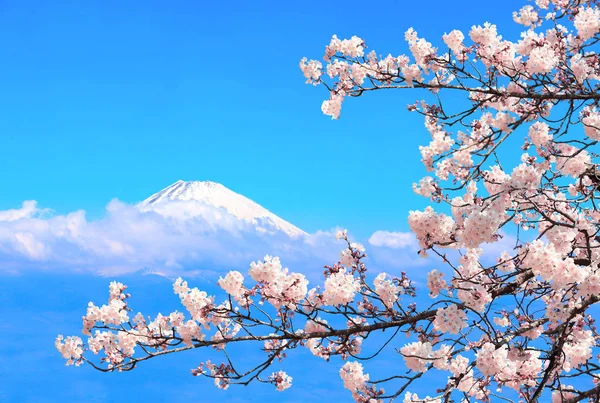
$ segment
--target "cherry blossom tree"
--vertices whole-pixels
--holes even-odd
[[[382,89],[423,89],[429,98],[407,106],[409,110],[422,115],[432,142],[420,148],[424,165],[431,173],[413,186],[414,192],[429,199],[434,207],[409,212],[408,223],[419,242],[421,256],[437,257],[442,264],[427,275],[426,292],[405,275],[367,272],[364,248],[339,231],[337,236],[345,245],[338,262],[325,268],[323,286],[309,289],[306,277],[283,268],[278,258],[269,256],[249,267],[249,280],[234,270],[217,282],[228,296],[222,303],[179,278],[173,286],[188,314],[177,312],[151,319],[139,314],[130,319],[126,286],[112,282],[108,304],[99,307],[91,303],[83,320],[83,332],[89,339],[59,336],[55,344],[69,365],[87,363],[102,371],[130,370],[148,359],[202,347],[213,348],[224,354],[222,363],[202,362],[191,374],[213,378],[216,386],[225,389],[235,383],[268,382],[281,391],[291,387],[292,377],[277,368],[295,348],[306,348],[320,359],[342,358],[340,376],[355,401],[451,402],[462,401],[565,402],[600,401],[600,370],[595,316],[600,298],[600,216],[596,198],[600,193],[600,177],[594,152],[600,138],[600,59],[594,49],[600,39],[600,8],[597,0],[537,0],[513,13],[515,23],[525,26],[518,42],[501,38],[494,24],[474,25],[466,35],[456,29],[442,36],[445,45],[440,50],[409,28],[405,35],[411,54],[382,57],[368,49],[362,38],[332,39],[325,52],[324,62],[302,59],[300,66],[308,84],[325,86],[330,93],[321,110],[337,120],[344,100]],[[240,368],[226,352],[230,343],[259,342],[264,359],[251,368]],[[367,372],[370,359],[388,345],[395,345],[398,362],[384,379],[372,379]],[[483,253],[487,244],[498,244],[502,237],[507,249],[495,256]],[[375,354],[361,355],[367,342],[378,343]],[[427,397],[414,394],[419,381],[427,384]],[[463,95],[463,102],[444,102],[450,94]],[[428,297],[429,304],[416,303],[417,294]],[[86,353],[104,354],[98,363]]]

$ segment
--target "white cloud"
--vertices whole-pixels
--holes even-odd
[[[397,232],[381,231],[381,230],[373,233],[367,242],[374,246],[385,247],[394,249],[403,248],[407,248],[413,250],[418,250],[418,242],[415,237],[411,232]]]
[[[0,222],[3,221],[8,222],[17,220],[23,218],[28,218],[41,213],[45,211],[37,208],[37,202],[33,200],[23,201],[21,208],[17,209],[11,209],[3,211],[0,211]]]
[[[132,272],[146,268],[167,274],[188,273],[203,274],[220,273],[232,269],[245,270],[251,261],[261,259],[267,254],[280,256],[284,264],[294,270],[321,272],[323,265],[335,262],[343,245],[336,241],[332,232],[322,232],[293,238],[275,229],[269,221],[253,223],[240,220],[220,208],[210,206],[194,201],[179,201],[170,203],[167,211],[142,211],[135,206],[114,200],[108,204],[103,218],[89,222],[84,211],[78,211],[63,215],[48,215],[33,201],[24,202],[22,208],[0,211],[0,271],[5,272],[32,269],[110,273]]]
[[[397,274],[401,271],[406,271],[411,268],[424,266],[432,263],[430,260],[424,259],[418,255],[419,247],[418,242],[414,235],[410,232],[393,232],[380,230],[373,233],[368,240],[369,246],[367,253],[370,261],[370,265],[378,271],[383,271],[391,274],[393,273]],[[422,271],[420,270],[410,278]]]
[[[105,275],[127,273],[147,269],[170,276],[180,275],[214,277],[232,269],[244,272],[251,262],[261,259],[267,254],[279,256],[284,264],[292,270],[306,273],[313,282],[321,275],[324,265],[336,262],[344,243],[335,239],[335,230],[321,231],[292,238],[274,227],[268,219],[251,222],[238,219],[225,210],[195,201],[173,201],[153,209],[142,210],[137,206],[114,200],[108,204],[103,219],[88,220],[85,211],[76,211],[65,215],[49,214],[47,209],[40,209],[35,201],[24,202],[22,208],[0,211],[0,272],[11,273],[27,270],[66,271],[101,273]],[[368,241],[368,266],[375,271],[385,270],[390,273],[427,263],[417,256],[418,244],[410,233],[376,231]]]

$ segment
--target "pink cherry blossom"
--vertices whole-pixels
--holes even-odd
[[[407,54],[380,53],[367,47],[366,41],[354,35],[347,40],[334,35],[325,50],[324,62],[302,58],[299,65],[306,83],[325,90],[321,112],[338,120],[343,104],[367,93],[375,98],[381,90],[403,90],[420,98],[406,106],[423,123],[427,135],[419,148],[424,176],[415,167],[401,166],[423,203],[416,203],[405,220],[417,241],[424,268],[405,268],[409,257],[391,266],[369,257],[363,245],[350,240],[346,230],[336,231],[335,237],[346,244],[336,260],[307,273],[291,272],[273,255],[251,264],[247,274],[234,270],[219,277],[217,295],[209,295],[178,277],[172,287],[187,311],[130,317],[130,297],[122,283],[110,282],[108,302],[88,305],[82,324],[86,339],[59,336],[54,344],[68,365],[88,363],[107,371],[129,370],[159,356],[192,349],[223,355],[222,364],[204,361],[191,374],[211,378],[219,389],[254,380],[274,385],[279,392],[290,388],[294,367],[277,369],[300,347],[329,363],[340,362],[342,382],[357,403],[374,403],[400,397],[407,403],[423,402],[520,400],[525,403],[592,399],[600,391],[595,369],[598,352],[597,307],[600,300],[599,172],[600,110],[597,86],[600,75],[600,58],[596,50],[600,29],[600,6],[594,1],[538,0],[524,3],[511,15],[522,31],[519,36],[503,25],[474,24],[467,34],[455,29],[430,39],[419,36],[414,28],[406,29]],[[237,362],[228,345],[257,347],[259,358],[250,355]],[[380,365],[371,359],[382,355],[393,364]],[[421,381],[430,397],[419,397],[417,386]],[[308,278],[319,280],[309,291]],[[397,254],[416,252],[407,247]],[[365,373],[370,365],[378,370]]]

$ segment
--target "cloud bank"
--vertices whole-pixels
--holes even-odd
[[[337,262],[344,243],[335,239],[335,229],[292,237],[277,229],[268,219],[247,221],[236,218],[224,209],[194,201],[170,201],[150,208],[124,203],[115,199],[108,204],[103,218],[88,221],[85,211],[81,210],[64,215],[53,214],[51,210],[39,208],[35,201],[25,201],[20,208],[0,211],[0,274],[37,270],[49,272],[74,272],[107,275],[127,274],[140,271],[161,274],[169,277],[184,276],[190,277],[197,276],[213,279],[230,270],[246,271],[252,261],[261,260],[267,254],[280,257],[283,264],[293,271],[303,272],[313,281],[320,278],[324,265]],[[351,239],[365,244],[367,251],[366,266],[373,272],[385,272],[396,275],[405,270],[415,279],[424,278],[430,269],[451,270],[433,253],[427,260],[418,256],[418,242],[411,232],[375,231],[366,242],[359,239]],[[483,245],[482,264],[492,264],[503,251],[512,251],[516,241],[514,237],[505,235],[498,243]],[[457,261],[461,253],[455,250],[445,250],[449,259]]]
[[[293,237],[275,229],[268,220],[264,222],[248,222],[234,217],[224,209],[193,201],[173,201],[148,209],[114,200],[108,204],[103,219],[87,220],[85,211],[77,211],[64,215],[52,214],[50,210],[39,208],[35,201],[25,201],[20,208],[0,212],[0,272],[16,272],[31,270],[90,272],[107,275],[133,272],[144,270],[171,276],[180,275],[212,276],[234,269],[244,272],[251,262],[262,258],[267,254],[279,256],[284,264],[292,270],[320,274],[324,265],[336,262],[344,243],[335,240],[334,230]],[[368,262],[372,267],[390,272],[399,267],[423,264],[416,254],[416,243],[410,234],[377,231],[367,243]]]

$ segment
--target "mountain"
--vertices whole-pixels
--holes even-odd
[[[300,229],[272,213],[253,201],[227,188],[221,184],[209,181],[184,181],[180,180],[142,201],[138,206],[141,210],[152,210],[156,207],[175,201],[196,201],[206,205],[225,209],[228,213],[237,218],[257,225],[257,230],[264,231],[270,230],[263,227],[265,223],[269,226],[281,231],[293,237],[307,234]]]

